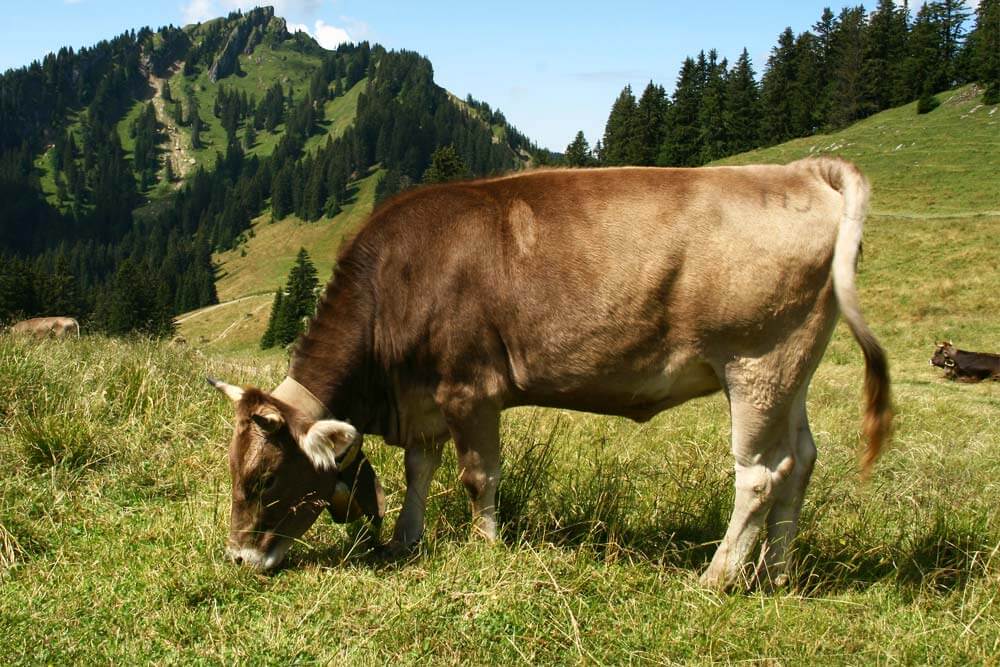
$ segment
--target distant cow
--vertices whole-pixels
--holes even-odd
[[[930,361],[931,365],[945,369],[948,379],[969,382],[977,382],[987,379],[1000,380],[1000,355],[989,353],[970,352],[956,348],[950,341],[937,342],[935,351]]]
[[[38,337],[80,337],[80,328],[76,319],[69,317],[38,317],[16,323],[11,329],[12,333],[31,335]]]
[[[793,538],[817,452],[805,412],[808,385],[841,313],[865,357],[865,470],[875,461],[892,426],[886,356],[861,315],[854,277],[870,188],[855,166],[837,159],[811,159],[786,165],[690,169],[628,168],[535,171],[497,178],[427,187],[399,195],[379,207],[342,253],[308,330],[298,342],[286,377],[272,393],[210,381],[234,403],[236,418],[229,453],[232,494],[229,552],[234,560],[262,569],[273,568],[327,506],[338,521],[368,515],[376,525],[383,515],[380,486],[361,449],[365,432],[405,448],[406,492],[389,550],[405,550],[421,538],[428,490],[447,438],[455,441],[460,477],[472,501],[473,533],[496,539],[495,499],[500,473],[499,413],[512,405],[540,405],[648,420],[667,408],[723,390],[731,408],[736,500],[728,529],[701,582],[722,589],[756,578],[763,585],[786,582],[786,549]],[[766,530],[755,571],[752,550]]]

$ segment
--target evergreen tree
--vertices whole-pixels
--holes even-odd
[[[706,71],[701,104],[699,111],[698,123],[699,129],[698,142],[700,149],[699,165],[725,156],[729,140],[727,135],[724,115],[726,87],[727,61],[717,62],[717,53],[713,48],[708,54]]]
[[[197,107],[192,104],[191,113],[191,142],[193,150],[202,148],[201,133],[202,122],[199,115]]]
[[[1000,0],[981,0],[977,9],[976,27],[969,37],[968,44],[972,74],[973,78],[985,86],[984,103],[993,104],[1000,102]]]
[[[283,291],[280,287],[275,294],[266,329],[260,342],[261,349],[266,349],[276,346],[275,337],[277,324],[283,309]]]
[[[908,31],[906,10],[897,6],[894,0],[879,0],[878,7],[871,16],[864,32],[863,65],[861,76],[863,115],[868,115],[887,108],[905,103],[910,99],[905,84],[904,68],[907,51]]]
[[[767,144],[780,143],[794,137],[796,133],[792,123],[794,116],[793,110],[795,71],[795,37],[790,27],[784,30],[779,37],[777,45],[772,49],[762,81],[761,103],[762,107],[762,139]]]
[[[734,67],[730,70],[727,80],[723,115],[727,140],[726,154],[733,154],[747,151],[759,146],[760,110],[759,92],[748,51],[744,48]]]
[[[605,164],[610,166],[632,164],[636,162],[638,158],[637,134],[635,120],[635,116],[637,108],[635,98],[629,84],[622,91],[613,105],[606,124],[603,141],[602,158]]]
[[[448,145],[437,148],[431,156],[431,163],[423,175],[423,183],[441,183],[468,177],[468,169],[456,151],[454,145]]]
[[[669,104],[664,88],[650,81],[639,100],[635,114],[634,124],[635,128],[634,134],[635,148],[631,151],[635,154],[629,156],[636,160],[630,164],[649,166],[654,165],[665,136],[666,120]]]
[[[701,148],[699,141],[699,120],[702,91],[702,70],[692,58],[686,58],[682,64],[672,101],[667,114],[667,122],[666,137],[658,155],[657,164],[664,166],[697,166],[700,160]]]
[[[862,117],[863,87],[861,77],[863,69],[863,41],[865,18],[863,7],[844,8],[838,17],[837,26],[832,36],[831,53],[831,67],[832,79],[828,89],[829,111],[827,122],[833,128],[843,127]]]
[[[583,167],[590,166],[593,161],[589,145],[582,131],[578,131],[573,141],[566,147],[565,154],[567,165],[571,167]]]
[[[267,328],[261,342],[262,349],[273,346],[284,346],[294,341],[304,329],[304,320],[315,315],[316,293],[318,285],[315,268],[304,248],[300,248],[295,263],[289,273],[285,290],[279,289],[275,296]]]
[[[804,32],[796,38],[793,56],[793,65],[794,73],[790,88],[792,97],[790,101],[790,110],[792,114],[790,121],[791,130],[794,136],[804,136],[815,133],[825,122],[824,110],[829,108],[822,104],[817,104],[817,100],[823,100],[825,91],[823,85],[824,78],[820,58],[821,48],[817,39],[811,32]]]
[[[292,189],[292,171],[293,169],[291,165],[285,165],[274,175],[271,187],[271,208],[274,219],[278,220],[282,219],[292,212],[294,205]]]

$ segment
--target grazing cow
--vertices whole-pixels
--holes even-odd
[[[945,369],[947,378],[967,382],[977,382],[987,379],[1000,380],[1000,355],[986,353],[970,352],[956,348],[950,341],[936,343],[935,351],[930,361],[931,365]]]
[[[755,578],[764,585],[786,582],[786,548],[793,537],[816,453],[806,414],[806,390],[841,312],[865,356],[865,471],[875,462],[891,428],[887,358],[860,313],[854,275],[869,192],[866,180],[853,165],[837,159],[809,159],[788,165],[684,169],[630,168],[538,171],[423,188],[401,194],[380,207],[343,251],[308,329],[298,342],[286,377],[272,393],[211,381],[236,404],[236,424],[229,455],[233,486],[230,555],[257,568],[273,568],[329,502],[353,503],[353,516],[367,515],[377,524],[382,514],[379,486],[361,453],[362,434],[376,434],[405,449],[406,494],[388,550],[405,550],[422,537],[427,491],[447,438],[455,441],[461,478],[471,498],[474,534],[496,538],[495,496],[500,474],[499,415],[509,406],[537,405],[625,416],[642,422],[668,408],[723,389],[731,408],[736,500],[728,528],[701,582],[722,589]],[[767,530],[756,570],[748,560],[763,528]]]
[[[80,328],[76,319],[69,317],[38,317],[15,323],[11,329],[12,333],[32,335],[36,337],[67,337],[71,336],[80,337]]]

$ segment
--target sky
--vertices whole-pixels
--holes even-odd
[[[811,28],[827,5],[836,13],[849,2],[802,0],[639,1],[507,0],[503,2],[414,0],[273,0],[276,13],[286,18],[290,28],[306,30],[328,49],[343,41],[370,40],[391,49],[413,50],[427,56],[433,64],[436,82],[462,98],[469,94],[502,110],[508,121],[541,146],[561,152],[580,129],[591,144],[601,138],[611,104],[627,83],[638,96],[651,79],[671,91],[683,58],[714,47],[732,63],[746,46],[758,77],[780,32],[788,25],[797,33]],[[0,70],[23,66],[63,46],[83,47],[133,28],[189,24],[262,3],[237,0],[20,0],[4,4],[4,20],[0,25]]]

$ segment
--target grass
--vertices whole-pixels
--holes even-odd
[[[253,222],[253,236],[236,249],[216,255],[215,259],[219,269],[217,288],[221,302],[252,294],[266,292],[272,294],[285,280],[300,247],[306,248],[316,267],[321,283],[329,277],[341,242],[361,225],[371,212],[374,201],[374,190],[382,172],[377,170],[351,185],[355,191],[353,197],[335,218],[324,218],[311,222],[305,222],[293,215],[274,223],[268,211]]]
[[[847,330],[839,326],[811,387],[809,409],[820,457],[804,508],[793,591],[780,595],[717,594],[700,589],[696,582],[725,526],[732,501],[728,414],[721,395],[693,401],[643,424],[571,412],[525,408],[506,412],[502,427],[504,461],[499,510],[503,541],[494,547],[467,540],[469,512],[450,448],[432,487],[426,541],[410,561],[382,566],[351,550],[355,533],[322,519],[290,553],[288,566],[270,577],[228,565],[222,554],[230,507],[225,445],[231,431],[231,407],[201,379],[208,374],[236,383],[273,387],[285,372],[284,356],[217,344],[200,349],[95,337],[35,344],[0,336],[0,651],[11,663],[204,662],[383,664],[729,663],[743,661],[801,664],[995,664],[1000,648],[1000,520],[995,509],[1000,483],[1000,383],[952,384],[927,364],[936,339],[949,337],[966,349],[995,349],[996,320],[989,308],[1000,284],[996,245],[1000,216],[984,213],[998,206],[975,162],[953,157],[967,176],[934,185],[939,207],[913,217],[904,197],[879,193],[879,161],[857,157],[875,184],[877,214],[868,219],[859,283],[864,312],[889,353],[898,413],[896,438],[866,486],[859,482],[855,465],[863,363]],[[283,277],[285,269],[250,266],[277,263],[300,245],[283,237],[318,233],[322,224],[260,223],[246,258],[230,255],[221,292],[235,296]],[[365,445],[386,490],[390,524],[401,507],[404,483],[401,453],[369,437]],[[196,316],[180,330],[220,334],[259,302],[251,299]],[[985,191],[963,196],[968,178]],[[917,202],[922,177],[911,180]]]
[[[938,95],[943,104],[929,114],[916,114],[916,102],[877,114],[836,133],[809,137],[727,158],[718,164],[747,164],[757,162],[786,162],[815,154],[834,154],[856,162],[870,179],[873,189],[872,212],[877,215],[893,215],[899,217],[952,217],[989,213],[1000,216],[1000,190],[997,179],[1000,168],[1000,113],[997,106],[982,106],[982,90],[970,85]]]

